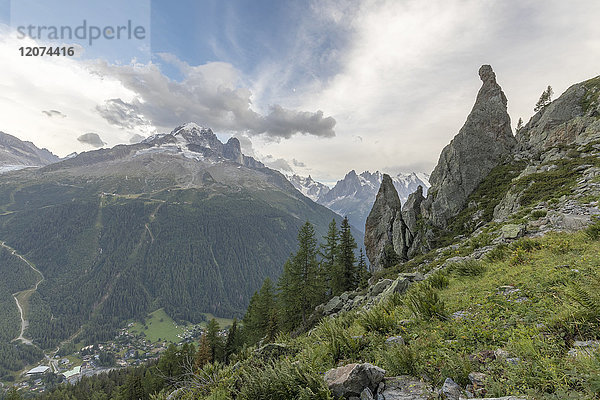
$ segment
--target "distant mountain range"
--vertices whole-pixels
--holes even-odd
[[[28,167],[44,166],[59,161],[59,157],[53,154],[47,150],[36,147],[33,143],[21,140],[13,136],[0,131],[0,173],[22,169]]]
[[[288,180],[301,192],[306,196],[343,216],[348,216],[350,222],[356,228],[364,231],[366,218],[372,207],[383,178],[383,173],[377,171],[373,173],[367,171],[357,174],[353,169],[331,189],[322,183],[314,181],[311,177],[303,177],[296,175],[288,176]],[[393,183],[399,195],[401,202],[404,203],[410,194],[422,185],[425,195],[429,186],[429,175],[422,173],[413,173],[400,173],[392,177]]]
[[[38,268],[45,278],[29,300],[29,326],[23,335],[43,348],[48,348],[81,330],[81,339],[91,343],[109,337],[125,320],[142,317],[161,307],[175,320],[200,321],[206,312],[221,316],[242,316],[250,297],[266,277],[277,278],[291,252],[296,250],[298,229],[307,221],[313,222],[318,239],[324,235],[331,220],[342,221],[338,215],[301,194],[280,173],[241,153],[239,140],[233,138],[222,144],[211,130],[191,123],[176,127],[171,133],[151,136],[140,143],[87,152],[38,168],[29,168],[0,174],[0,240]],[[19,140],[14,146],[5,145],[4,153],[22,156],[5,159],[20,165],[41,165],[58,160],[49,153]],[[0,302],[11,316],[0,321],[0,331],[10,338],[18,336],[18,313],[12,294],[16,289],[0,290]],[[0,254],[0,274],[10,263],[20,261],[6,251]],[[353,231],[358,244],[364,240],[360,231]],[[4,143],[13,138],[4,134]]]

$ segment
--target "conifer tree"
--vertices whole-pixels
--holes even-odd
[[[365,257],[362,246],[360,249],[358,264],[357,266],[359,275],[359,287],[365,289],[368,285],[368,279],[369,279],[371,275],[368,269]]]
[[[225,362],[229,362],[230,356],[236,352],[240,347],[241,343],[240,342],[240,333],[237,327],[237,319],[234,319],[232,324],[228,331],[227,338],[225,345],[224,352],[224,358]]]
[[[205,365],[211,362],[213,359],[211,347],[206,333],[203,333],[200,340],[198,350],[196,354],[194,365],[196,370],[201,369]]]
[[[338,263],[339,273],[336,280],[335,290],[336,294],[355,289],[358,285],[359,278],[354,251],[357,247],[356,242],[351,233],[350,225],[347,217],[345,217],[340,228],[340,239],[338,253]]]
[[[523,128],[523,122],[522,118],[519,118],[516,128],[517,133],[519,131]]]
[[[244,326],[243,330],[245,343],[254,344],[265,337],[268,330],[273,336],[277,333],[276,302],[275,290],[270,279],[266,278],[260,290],[253,295],[243,320]]]
[[[314,227],[307,221],[301,228],[298,235],[298,251],[285,264],[283,273],[279,281],[281,310],[280,318],[285,329],[290,330],[299,325],[299,318],[304,324],[309,314],[322,298],[323,285],[320,280],[319,267],[317,259],[317,242],[315,236]]]
[[[337,266],[338,258],[339,233],[337,227],[335,219],[331,220],[327,234],[327,235],[322,238],[325,240],[321,247],[320,253],[321,257],[321,269],[324,276],[324,282],[326,286],[326,291],[325,296],[329,296],[333,294],[333,284],[338,274]]]
[[[551,86],[548,86],[546,90],[542,93],[538,101],[535,106],[534,111],[535,112],[537,112],[546,106],[551,103],[552,100],[553,90]]]
[[[211,353],[211,359],[214,361],[218,361],[222,360],[223,350],[223,343],[222,339],[219,335],[220,327],[217,321],[213,318],[207,325],[206,334]]]

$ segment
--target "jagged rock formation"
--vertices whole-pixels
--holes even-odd
[[[330,189],[321,183],[314,181],[311,177],[305,178],[296,175],[288,176],[288,180],[300,191],[309,198],[343,216],[347,216],[351,224],[358,229],[364,231],[366,220],[374,202],[384,174],[378,171],[373,173],[366,171],[358,174],[355,170],[351,170]],[[390,177],[402,203],[407,201],[408,196],[421,186],[425,193],[429,187],[429,175],[422,173],[401,173]]]
[[[478,70],[483,83],[474,106],[465,124],[449,145],[445,147],[430,180],[432,185],[426,198],[418,191],[411,195],[399,214],[393,200],[389,205],[383,199],[373,207],[373,215],[383,215],[384,219],[369,224],[365,242],[367,253],[375,269],[381,268],[382,249],[389,243],[404,260],[434,248],[440,232],[449,235],[467,234],[493,219],[498,222],[504,222],[524,206],[532,206],[543,217],[526,225],[505,227],[504,237],[518,237],[527,233],[551,230],[577,230],[588,224],[598,211],[595,202],[587,204],[575,199],[593,199],[600,192],[600,185],[596,182],[600,169],[596,159],[600,153],[600,76],[574,85],[555,101],[544,107],[513,138],[506,108],[507,101],[490,66],[484,65]],[[383,211],[387,208],[395,208],[396,214],[392,219]],[[552,208],[544,201],[553,197]],[[503,186],[500,190],[497,186],[503,178]],[[393,195],[389,194],[384,199],[393,199]],[[507,172],[513,173],[505,180]]]
[[[367,256],[372,264],[376,269],[380,268],[385,248],[390,245],[398,252],[394,243],[394,229],[397,223],[396,220],[402,220],[401,213],[401,203],[396,190],[389,175],[384,174],[381,185],[372,209],[366,220],[365,233],[365,247]]]
[[[483,65],[478,72],[483,84],[478,94],[475,104],[464,125],[451,142],[442,151],[437,165],[432,173],[430,181],[432,186],[427,200],[428,216],[436,226],[444,227],[447,223],[448,219],[454,216],[463,208],[468,197],[495,166],[499,164],[509,156],[516,145],[516,141],[512,133],[509,116],[507,112],[507,99],[501,88],[497,83],[495,74],[490,65]]]
[[[367,221],[365,240],[367,256],[376,269],[381,267],[382,252],[386,245],[392,244],[397,254],[404,260],[426,249],[428,232],[419,227],[418,220],[424,217],[430,225],[442,228],[446,226],[449,219],[458,214],[465,205],[468,197],[488,174],[491,170],[509,157],[516,146],[516,141],[512,134],[509,116],[507,112],[507,100],[496,80],[495,74],[489,65],[483,65],[478,72],[483,83],[473,108],[465,124],[451,142],[442,151],[439,161],[430,178],[431,187],[425,200],[421,188],[411,195],[401,211],[396,201],[397,195],[392,185],[382,182],[383,194],[375,203]]]

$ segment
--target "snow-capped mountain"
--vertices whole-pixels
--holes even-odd
[[[291,175],[286,175],[287,179],[294,185],[294,187],[307,197],[316,202],[318,202],[318,199],[323,196],[330,191],[329,187],[319,182],[313,180],[311,176],[305,177],[304,177],[295,174]]]
[[[353,169],[331,189],[309,177],[305,178],[296,175],[287,178],[297,189],[310,198],[343,216],[347,216],[353,226],[364,231],[365,222],[374,202],[384,174],[378,171],[372,173],[367,171],[357,174]],[[425,196],[429,185],[429,175],[422,173],[400,173],[392,178],[395,187],[403,204],[409,195],[415,191],[419,185],[423,187]]]
[[[59,158],[47,150],[38,148],[32,143],[27,141],[23,141],[11,135],[0,131],[0,173],[17,170],[29,167],[37,167],[47,165],[58,161]]]

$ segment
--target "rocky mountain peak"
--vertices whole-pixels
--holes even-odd
[[[490,65],[483,65],[479,70],[479,75],[483,83],[471,112],[464,125],[450,143],[442,151],[438,163],[431,176],[430,198],[428,200],[431,210],[431,216],[435,225],[445,226],[447,221],[461,210],[467,198],[494,167],[498,165],[511,154],[516,145],[516,141],[511,130],[510,118],[507,112],[507,100],[501,88],[497,83],[495,74]]]

